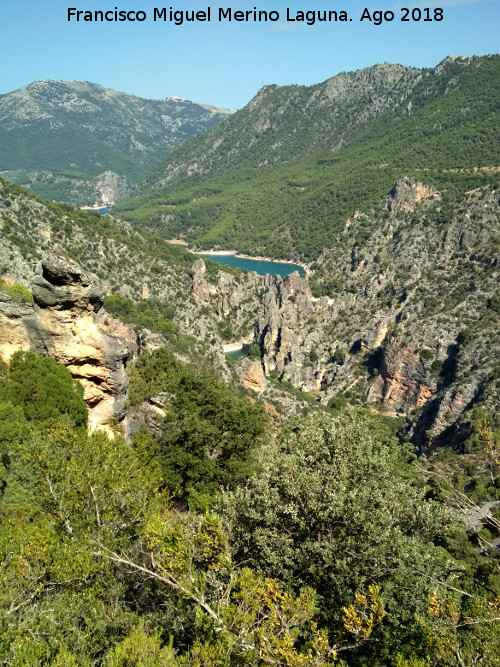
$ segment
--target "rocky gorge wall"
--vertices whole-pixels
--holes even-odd
[[[341,392],[350,400],[364,400],[386,414],[407,417],[406,433],[419,447],[464,437],[461,416],[480,402],[492,412],[497,408],[499,396],[497,361],[498,315],[493,304],[500,276],[498,190],[484,187],[468,192],[451,210],[441,208],[441,194],[436,188],[410,179],[400,179],[393,188],[384,206],[370,214],[355,213],[314,266],[310,281],[294,273],[284,278],[251,274],[239,278],[225,273],[215,284],[206,281],[203,260],[196,260],[192,272],[192,289],[195,300],[214,307],[220,320],[229,319],[235,332],[253,332],[253,342],[259,348],[261,369],[264,374],[290,383],[325,403]],[[316,291],[330,292],[314,298],[310,287],[315,283]],[[247,372],[239,361],[241,378]]]
[[[122,420],[125,415],[128,381],[124,366],[134,340],[131,334],[125,339],[105,332],[100,324],[98,314],[103,302],[102,293],[95,277],[88,273],[61,251],[52,251],[43,255],[41,266],[41,274],[37,275],[32,283],[33,304],[19,304],[0,292],[0,356],[6,363],[16,350],[30,350],[38,354],[51,356],[67,367],[73,377],[83,385],[85,400],[89,408],[89,429],[103,428],[113,419]]]

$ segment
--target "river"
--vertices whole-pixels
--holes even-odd
[[[207,254],[202,254],[202,256],[222,264],[247,270],[248,271],[253,271],[260,275],[267,275],[265,274],[285,276],[295,271],[299,271],[299,275],[304,276],[305,272],[304,268],[296,264],[291,263],[279,262],[269,260],[251,259],[230,254]]]

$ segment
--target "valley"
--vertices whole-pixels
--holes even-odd
[[[451,198],[496,178],[488,169],[498,167],[498,116],[495,100],[499,91],[498,56],[479,58],[450,57],[431,70],[420,70],[391,65],[379,65],[356,72],[342,74],[310,88],[264,86],[246,106],[211,131],[176,149],[132,197],[121,200],[114,213],[132,222],[147,226],[168,238],[181,238],[202,248],[233,248],[245,254],[314,261],[355,211],[365,212],[387,194],[397,180],[407,176],[433,186]]]
[[[381,64],[335,76],[311,87],[266,85],[237,113],[176,99],[142,100],[88,83],[40,81],[0,99],[0,378],[0,663],[18,666],[102,667],[299,667],[412,667],[499,666],[500,404],[500,170],[499,120],[500,56],[450,57],[430,69]]]

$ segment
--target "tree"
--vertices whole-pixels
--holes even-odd
[[[304,585],[313,585],[321,599],[321,622],[328,627],[342,625],[340,608],[349,604],[358,590],[375,584],[381,586],[387,614],[377,649],[380,658],[399,642],[406,642],[420,633],[413,618],[419,609],[424,615],[427,608],[426,594],[432,583],[446,578],[445,568],[440,565],[441,553],[432,542],[444,534],[451,523],[449,512],[437,503],[426,501],[423,483],[409,462],[409,450],[398,445],[380,420],[361,409],[350,409],[333,418],[322,414],[291,421],[274,444],[270,444],[261,454],[262,475],[253,477],[245,486],[225,495],[222,501],[224,515],[230,520],[236,553],[235,558],[256,567],[266,576],[275,577],[295,590]]]
[[[14,405],[21,407],[27,420],[40,423],[65,418],[73,425],[77,427],[85,427],[87,423],[87,407],[83,397],[83,388],[81,384],[74,380],[66,367],[56,362],[53,358],[39,356],[29,351],[19,351],[14,353],[10,361],[10,366],[6,377],[0,379],[0,400],[9,401]]]
[[[165,657],[167,665],[199,667],[254,666],[333,667],[338,654],[350,644],[358,645],[369,639],[373,630],[381,621],[385,614],[378,586],[369,587],[367,594],[358,593],[354,604],[342,609],[343,627],[334,646],[330,644],[327,632],[319,630],[313,619],[316,611],[316,593],[311,587],[304,587],[293,595],[274,579],[260,575],[246,567],[234,567],[230,546],[218,516],[211,514],[200,515],[166,512],[161,516],[151,516],[145,527],[145,557],[141,562],[103,548],[101,555],[113,562],[137,573],[147,581],[153,580],[161,584],[164,597],[177,607],[187,601],[197,608],[197,619],[190,632],[192,646],[175,660],[171,654]],[[159,645],[142,634],[137,638],[139,645],[159,652]]]
[[[215,494],[222,486],[231,488],[254,470],[252,454],[266,431],[268,419],[262,406],[238,395],[219,380],[213,370],[181,364],[169,350],[161,348],[149,354],[142,355],[131,376],[131,396],[134,401],[152,397],[161,392],[168,396],[164,405],[165,415],[159,425],[162,433],[158,436],[157,454],[162,464],[164,478],[169,489],[193,503],[204,504],[203,497]]]
[[[157,488],[162,480],[149,451],[133,449],[119,437],[112,441],[103,433],[87,435],[85,430],[54,424],[42,432],[34,430],[22,440],[10,443],[5,485],[0,496],[0,661],[21,666],[44,664],[79,665],[96,664],[92,658],[123,639],[139,622],[140,596],[135,589],[136,581],[122,574],[117,577],[117,569],[110,560],[96,558],[96,542],[117,550],[137,546],[139,527],[145,516],[167,503]]]

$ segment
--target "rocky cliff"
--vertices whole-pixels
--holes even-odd
[[[104,332],[100,326],[97,314],[102,305],[102,293],[96,278],[83,270],[63,252],[54,251],[44,255],[41,264],[41,272],[32,283],[33,304],[18,304],[4,294],[0,294],[0,356],[6,363],[16,350],[30,350],[38,354],[49,355],[65,365],[76,380],[80,381],[84,388],[84,397],[89,408],[89,428],[93,430],[109,423],[111,419],[122,420],[125,415],[125,405],[128,382],[125,370],[125,364],[130,352],[122,338]]]
[[[239,278],[226,276],[211,286],[204,278],[200,259],[192,271],[195,297],[213,305],[220,319],[228,318],[237,337],[246,334],[253,324],[253,341],[259,348],[262,369],[266,375],[290,382],[325,403],[338,396],[349,401],[366,401],[384,413],[407,418],[406,434],[419,446],[462,441],[467,434],[467,412],[478,404],[495,413],[500,399],[498,360],[499,321],[498,292],[500,265],[498,187],[490,186],[471,190],[457,202],[442,204],[441,193],[432,186],[405,177],[396,183],[384,203],[367,214],[355,213],[313,266],[308,279],[293,274],[285,278],[251,275]]]
[[[106,315],[94,312],[99,303],[87,274],[98,274],[105,291],[139,302],[152,298],[170,304],[178,332],[170,342],[181,341],[180,354],[185,361],[207,359],[228,380],[232,368],[245,385],[253,388],[270,407],[285,415],[315,405],[367,402],[376,410],[407,419],[405,434],[421,447],[444,443],[460,444],[467,438],[470,409],[481,404],[489,413],[497,411],[500,398],[498,362],[499,319],[499,186],[491,184],[469,190],[465,195],[453,198],[426,182],[404,177],[388,188],[387,198],[367,212],[352,214],[303,278],[295,274],[283,278],[224,271],[123,222],[42,203],[0,180],[0,268],[4,279],[29,285],[42,257],[59,245],[68,248],[83,268],[81,279],[65,277],[60,286],[46,271],[34,281],[35,305],[18,305],[3,299],[3,318],[9,318],[10,333],[2,338],[4,357],[25,345],[49,353],[50,346],[37,331],[53,331],[53,340],[61,343],[59,354],[75,375],[88,373],[88,396],[102,388],[105,395],[99,402],[107,416],[120,414],[120,399],[104,400],[122,385],[116,369],[121,364],[103,334],[128,335]],[[87,340],[83,324],[91,327],[99,351],[88,355],[100,359],[107,370],[99,383],[93,363],[72,363],[72,342]],[[250,358],[228,365],[221,344],[238,341],[253,342]],[[142,333],[141,344],[165,344],[161,334]],[[74,300],[74,309],[60,305]],[[95,422],[103,422],[97,409]]]

